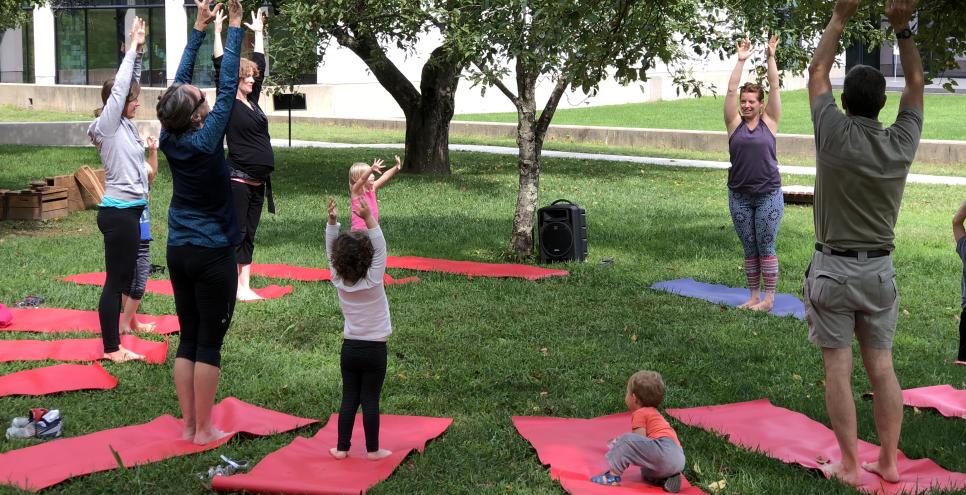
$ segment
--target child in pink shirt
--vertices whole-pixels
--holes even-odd
[[[615,486],[620,485],[623,472],[632,465],[640,466],[643,480],[658,486],[671,493],[679,493],[681,486],[681,474],[685,465],[685,458],[683,450],[675,432],[657,409],[664,397],[665,389],[661,375],[653,371],[639,371],[629,378],[624,402],[632,413],[632,432],[624,434],[611,441],[606,456],[610,470],[590,479],[595,483]]]
[[[374,219],[378,222],[378,204],[375,192],[382,187],[387,181],[401,169],[401,161],[398,154],[395,158],[395,166],[383,172],[381,167],[384,161],[376,158],[371,166],[365,163],[359,162],[352,164],[349,171],[351,204],[354,211],[358,209],[360,201],[366,201]],[[353,216],[351,230],[366,230],[366,224],[357,216]],[[377,173],[381,175],[378,179],[374,178]]]

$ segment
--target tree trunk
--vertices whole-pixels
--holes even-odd
[[[449,145],[448,136],[450,123],[454,114],[455,106],[455,94],[463,65],[455,60],[442,45],[432,52],[422,71],[419,104],[407,114],[406,143],[406,162],[403,169],[416,173],[429,174],[450,174]]]
[[[435,49],[423,67],[419,91],[389,59],[375,37],[369,36],[354,37],[345,35],[337,38],[340,44],[350,49],[365,62],[380,83],[391,95],[403,111],[406,119],[405,156],[404,171],[423,174],[450,174],[450,165],[448,143],[449,125],[454,113],[455,103],[455,93],[464,64],[453,56],[445,44]]]
[[[534,243],[533,235],[535,214],[539,190],[539,171],[541,148],[541,140],[538,140],[537,130],[535,92],[537,79],[535,71],[530,71],[518,61],[517,66],[517,76],[518,96],[517,100],[518,122],[517,142],[519,151],[518,156],[519,186],[512,230],[509,245],[509,253],[519,259],[530,257],[533,253]]]

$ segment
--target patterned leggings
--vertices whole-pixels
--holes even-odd
[[[778,272],[778,260],[776,254],[776,243],[778,230],[784,211],[784,201],[781,189],[777,189],[773,192],[759,195],[729,190],[729,207],[735,228],[744,250],[745,260],[745,271],[749,289],[754,291],[759,289],[759,276],[764,283],[765,293],[774,293],[777,284]]]

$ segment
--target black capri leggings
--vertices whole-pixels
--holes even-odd
[[[220,367],[222,341],[232,320],[237,288],[237,269],[232,247],[208,248],[190,246],[167,246],[167,262],[174,294],[176,310],[180,325],[180,340],[176,357]]]
[[[353,428],[357,410],[361,403],[367,452],[375,452],[379,450],[379,399],[387,368],[387,346],[385,342],[377,342],[346,339],[343,343],[340,362],[343,382],[343,396],[338,421],[338,433],[337,450],[348,451],[350,447]]]
[[[235,208],[236,215],[241,233],[242,239],[235,252],[237,263],[243,265],[251,264],[253,260],[254,240],[262,212],[265,196],[266,185],[255,186],[233,180],[230,182]]]
[[[129,292],[135,272],[140,236],[139,221],[144,207],[121,208],[99,207],[97,217],[97,224],[104,237],[104,244],[106,279],[99,302],[98,312],[102,338],[105,353],[118,352],[120,343],[119,328],[119,320],[121,309],[121,295]]]
[[[960,336],[958,357],[958,361],[966,362],[966,308],[964,308],[961,314],[959,330]]]

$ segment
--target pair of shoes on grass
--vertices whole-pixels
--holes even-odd
[[[666,492],[673,493],[677,493],[681,490],[682,482],[682,475],[679,473],[664,479],[646,479],[645,481],[657,486],[661,486]],[[601,474],[590,479],[591,482],[603,485],[614,486],[619,486],[622,480],[620,475],[611,474],[609,471]]]

